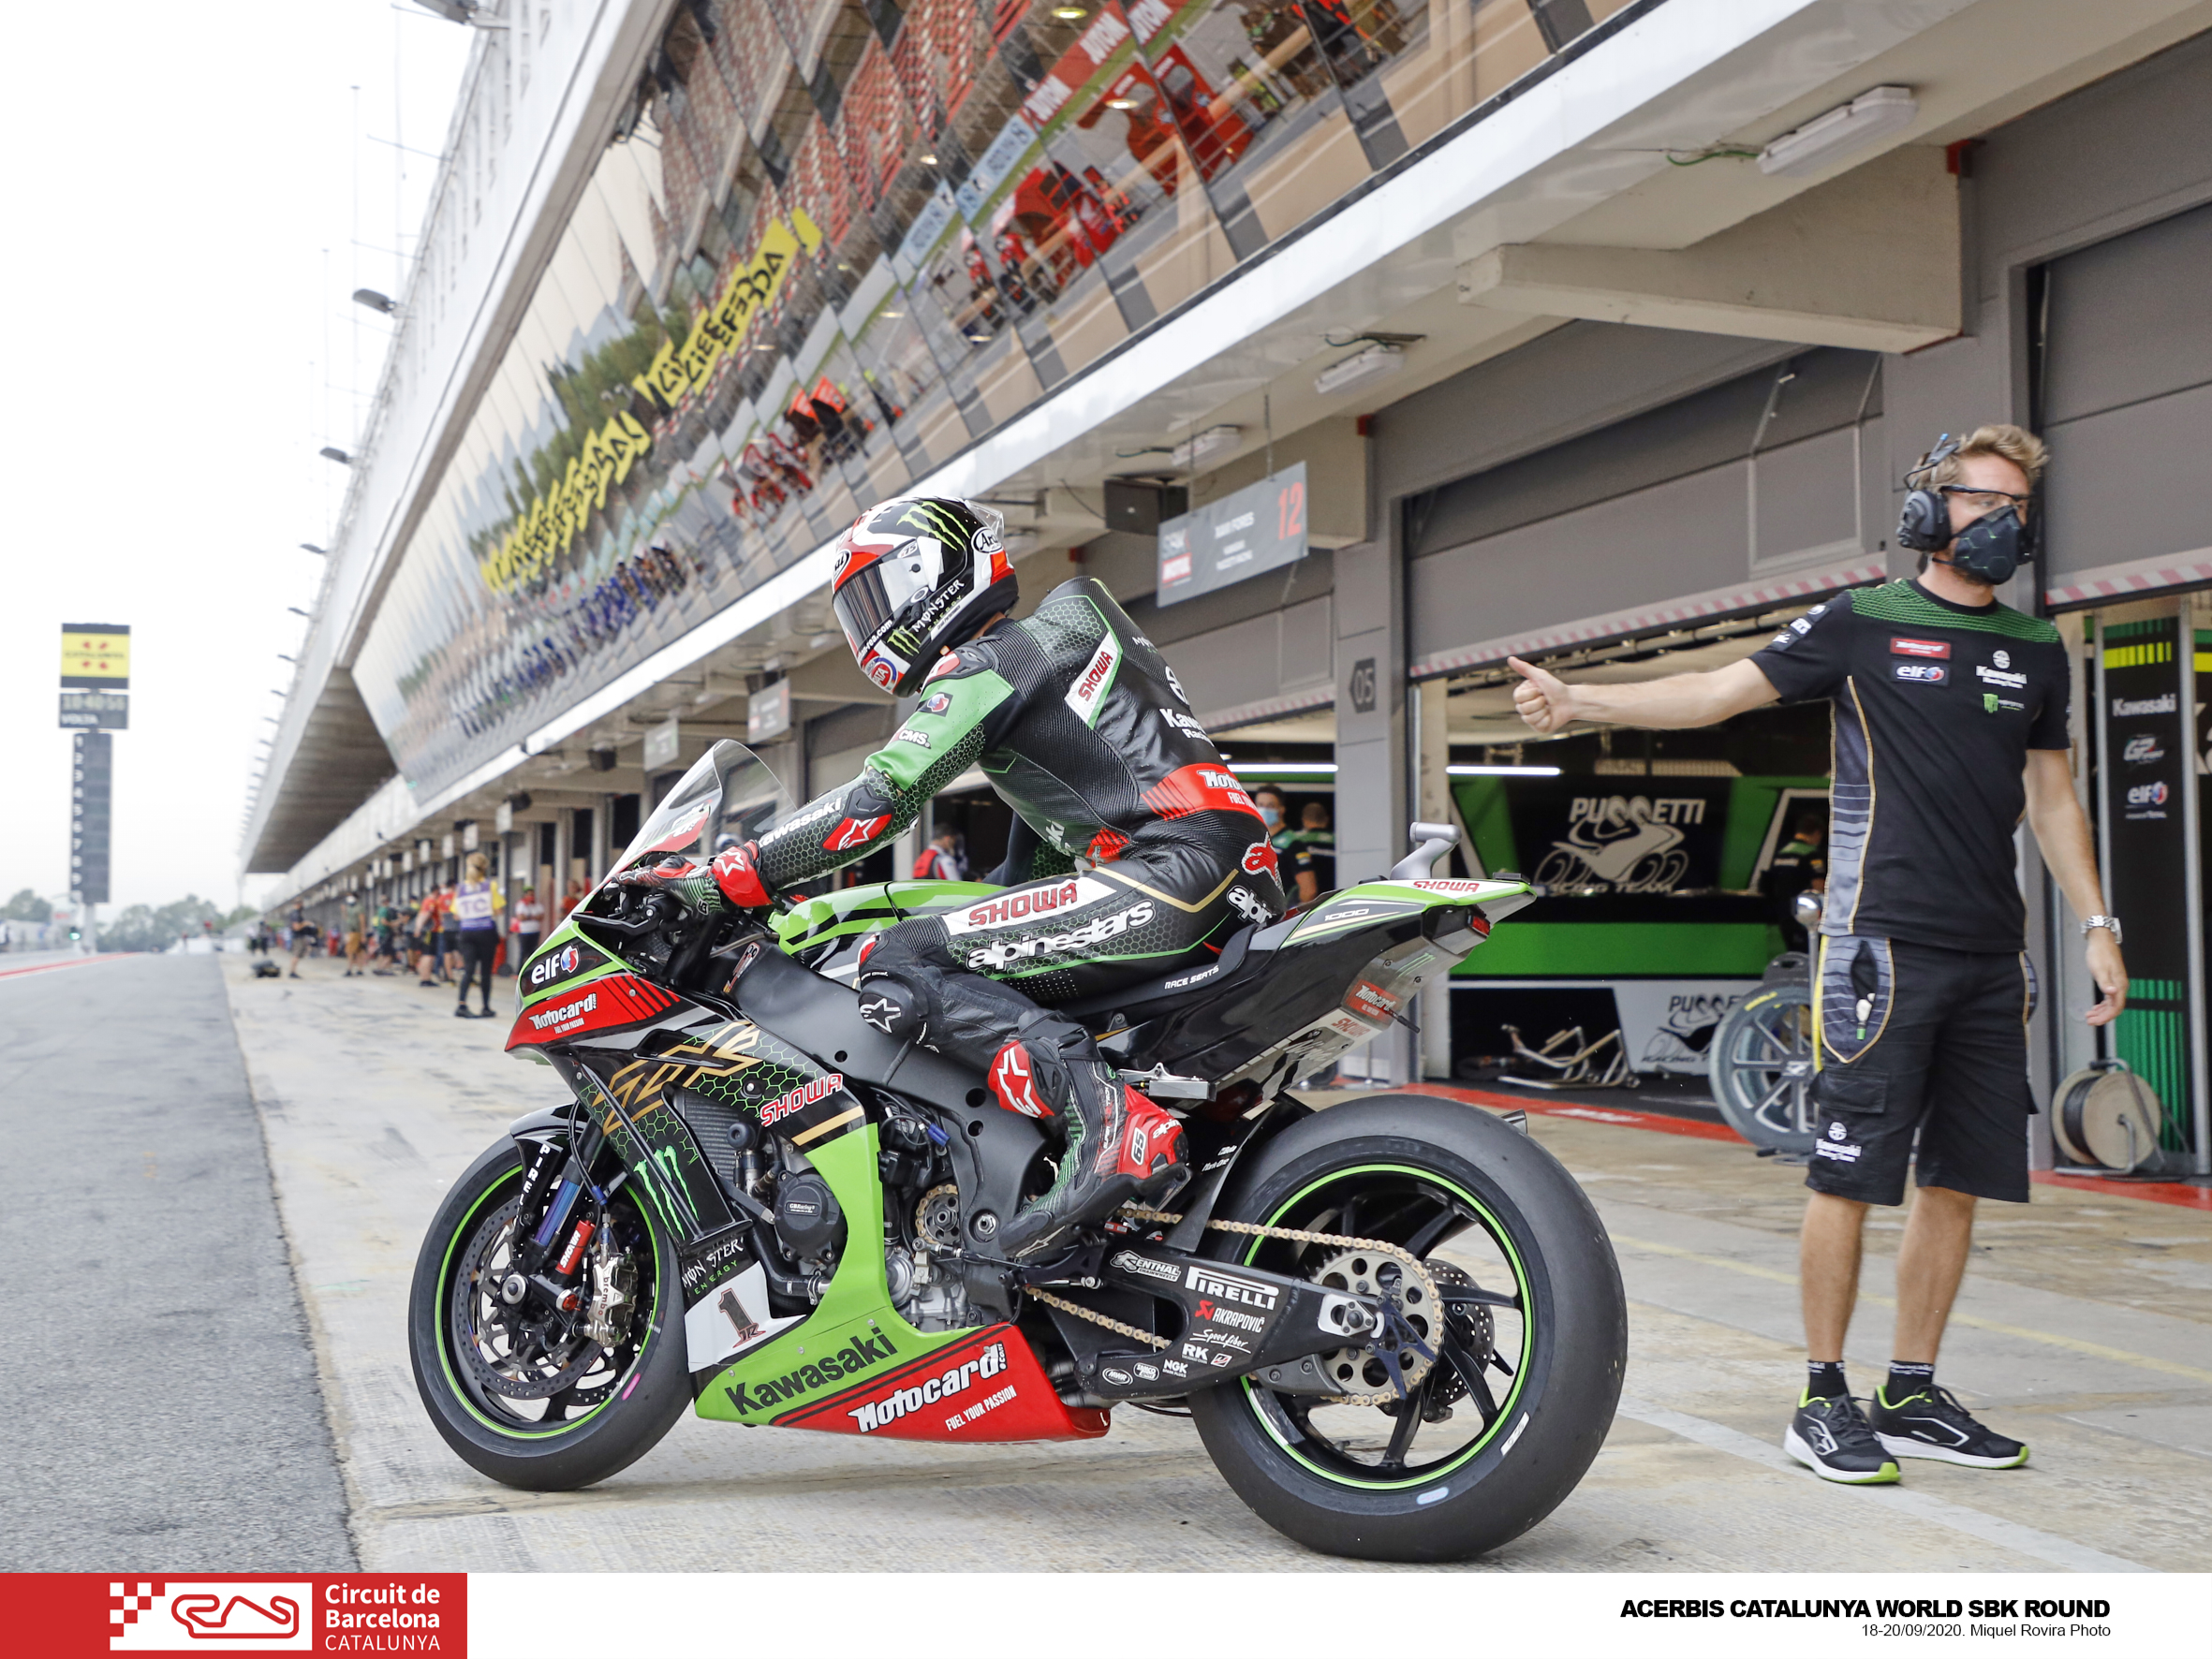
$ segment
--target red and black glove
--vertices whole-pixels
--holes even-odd
[[[759,875],[757,865],[757,843],[747,843],[726,849],[715,856],[711,866],[715,881],[725,898],[733,905],[742,909],[766,908],[773,903],[773,896]]]

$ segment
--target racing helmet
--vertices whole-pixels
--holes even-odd
[[[863,513],[837,542],[833,564],[833,608],[860,668],[877,687],[901,697],[917,691],[945,646],[965,641],[988,616],[1013,609],[1018,596],[1016,579],[1002,544],[1002,516],[979,503],[955,498],[908,497],[880,503]]]

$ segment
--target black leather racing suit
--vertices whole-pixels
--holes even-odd
[[[1051,1006],[1205,960],[1237,925],[1280,915],[1286,905],[1265,825],[1198,723],[1162,655],[1097,581],[1081,578],[1057,587],[1027,620],[1003,621],[939,662],[909,719],[849,785],[825,795],[759,842],[759,873],[772,889],[782,890],[859,859],[907,827],[936,790],[978,764],[1019,816],[1014,844],[1029,854],[1027,880],[965,909],[906,921],[887,931],[863,959],[858,981],[863,1014],[894,1035],[909,1036],[988,1074],[1000,1104],[1037,1117],[1065,1117],[1073,1144],[1083,1091],[1113,1077],[1085,1031]]]

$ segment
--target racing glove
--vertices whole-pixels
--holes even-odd
[[[747,842],[741,845],[727,848],[715,856],[711,866],[715,880],[724,897],[733,905],[742,909],[766,908],[774,903],[774,897],[759,873],[757,859],[757,842]]]

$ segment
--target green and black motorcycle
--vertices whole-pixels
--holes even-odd
[[[1507,1120],[1449,1098],[1400,1092],[1313,1110],[1288,1091],[1406,1016],[1421,987],[1482,942],[1496,920],[1529,901],[1522,882],[1432,879],[1453,832],[1417,825],[1424,844],[1391,873],[1228,935],[1216,959],[1072,1007],[1128,1080],[1183,1119],[1195,1174],[1167,1212],[1127,1209],[1053,1263],[1013,1264],[992,1248],[1001,1222],[1053,1181],[1052,1148],[1040,1124],[987,1103],[982,1078],[863,1021],[850,982],[866,935],[908,915],[1000,902],[980,884],[903,883],[843,889],[770,914],[700,915],[670,891],[604,884],[524,965],[510,1049],[553,1066],[568,1098],[520,1120],[459,1179],[428,1230],[412,1284],[408,1335],[418,1388],[439,1432],[478,1471],[524,1490],[574,1490],[609,1477],[651,1449],[686,1407],[723,1421],[959,1444],[1099,1437],[1116,1406],[1188,1416],[1222,1475],[1266,1522],[1320,1551],[1403,1562],[1465,1559],[1534,1526],[1573,1490],[1609,1431],[1626,1356],[1624,1296],[1611,1246],[1590,1202],[1559,1164]],[[764,764],[726,741],[698,763],[647,822],[617,869],[754,836],[789,807]]]

